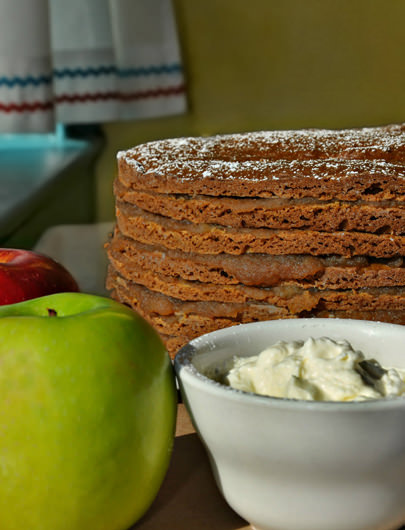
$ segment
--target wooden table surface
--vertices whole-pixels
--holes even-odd
[[[133,530],[250,530],[251,526],[242,519],[226,504],[215,483],[205,451],[195,432],[184,406],[180,404],[178,410],[176,437],[170,467],[157,497],[148,512],[137,524],[133,526]]]

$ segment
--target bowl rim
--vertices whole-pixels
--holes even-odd
[[[245,323],[209,332],[191,340],[178,351],[174,359],[174,369],[181,389],[183,382],[222,399],[244,402],[247,404],[298,410],[320,410],[328,412],[332,410],[350,411],[370,411],[375,410],[405,408],[405,395],[371,399],[362,401],[313,401],[262,395],[233,388],[218,382],[200,372],[192,362],[194,356],[198,355],[199,349],[208,342],[212,343],[217,339],[222,338],[230,333],[243,333],[265,325],[266,327],[296,325],[309,326],[326,324],[331,325],[346,325],[350,326],[359,325],[367,329],[376,328],[386,328],[388,332],[403,333],[405,342],[405,326],[384,322],[337,318],[291,318],[293,319],[276,320]]]

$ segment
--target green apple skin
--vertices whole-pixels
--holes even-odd
[[[123,530],[128,528],[146,512],[156,496],[168,468],[174,438],[177,396],[171,361],[157,333],[136,313],[123,305],[110,299],[81,293],[60,293],[0,307],[0,530]]]

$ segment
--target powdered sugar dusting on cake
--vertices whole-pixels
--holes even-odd
[[[275,161],[255,160],[237,162],[219,161],[186,160],[181,162],[173,161],[164,162],[153,160],[149,162],[148,171],[166,178],[175,178],[184,182],[199,179],[204,179],[250,181],[256,181],[301,178],[312,178],[322,180],[344,179],[345,177],[366,175],[371,176],[390,177],[394,175],[396,179],[405,180],[405,166],[386,162],[382,160],[361,161],[357,160],[338,160],[337,159],[290,161],[284,159]],[[133,160],[129,163],[138,169],[143,168],[143,164]]]
[[[186,137],[162,140],[146,143],[128,150],[118,152],[117,159],[140,173],[147,174],[152,173],[165,179],[176,179],[180,182],[190,182],[203,179],[209,181],[242,181],[258,182],[266,180],[282,180],[300,178],[329,181],[336,180],[344,180],[351,177],[380,177],[384,179],[394,178],[398,180],[405,180],[405,125],[393,125],[385,127],[381,127],[341,130],[315,129],[268,131],[219,135],[208,137]]]

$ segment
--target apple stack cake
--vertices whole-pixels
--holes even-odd
[[[148,143],[118,153],[118,174],[114,183],[116,206],[116,228],[107,246],[109,262],[107,285],[112,297],[138,311],[159,331],[171,355],[190,339],[216,329],[250,321],[303,317],[331,317],[374,320],[405,324],[405,125],[392,125],[384,127],[338,130],[313,129],[289,131],[274,131],[162,140]]]

